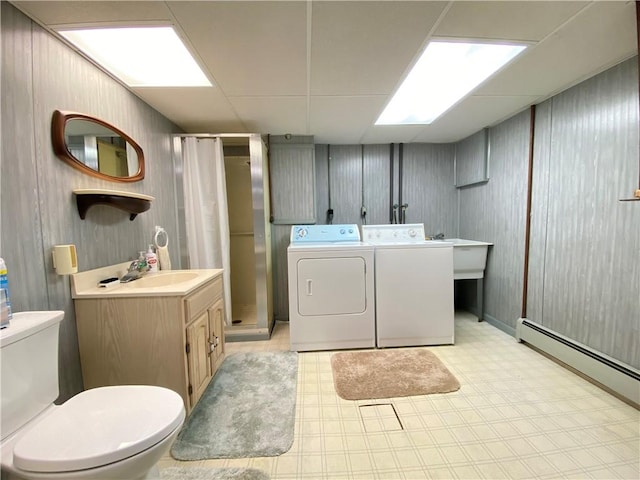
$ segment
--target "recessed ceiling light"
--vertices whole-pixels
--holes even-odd
[[[376,122],[376,125],[429,124],[525,49],[526,45],[431,41]]]
[[[184,86],[210,86],[212,85],[171,26],[155,27],[127,27],[95,28],[79,30],[59,30],[58,32],[79,49],[126,84],[132,87],[152,86],[157,87]]]

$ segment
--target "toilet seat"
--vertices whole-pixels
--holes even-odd
[[[82,392],[61,405],[22,435],[15,445],[13,451],[13,464],[20,470],[43,473],[69,472],[100,467],[135,455],[157,444],[179,427],[184,420],[185,414],[182,398],[176,392],[162,387],[148,386],[115,386],[96,388]]]

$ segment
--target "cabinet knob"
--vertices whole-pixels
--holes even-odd
[[[214,351],[219,344],[219,337],[215,336],[214,336],[212,340],[210,337],[209,341],[209,345],[210,353]]]

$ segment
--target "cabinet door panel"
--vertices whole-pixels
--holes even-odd
[[[271,144],[270,151],[271,187],[274,224],[315,223],[315,148],[313,144]]]
[[[211,347],[210,352],[210,362],[212,375],[215,373],[222,359],[224,352],[224,310],[222,300],[218,300],[209,310],[209,323],[210,335],[209,342]]]
[[[205,312],[187,327],[187,341],[189,345],[189,351],[187,355],[190,384],[192,388],[191,399],[191,406],[195,405],[205,390],[211,378],[211,366],[208,361],[209,357],[209,331],[208,312]]]

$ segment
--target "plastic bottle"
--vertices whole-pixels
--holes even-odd
[[[0,305],[0,309],[7,312],[7,321],[12,318],[12,314],[10,298],[8,282],[8,274],[6,265],[4,260],[0,257],[0,290],[4,290],[2,305]],[[4,315],[1,319],[4,320]],[[6,327],[6,324],[1,325]]]
[[[150,244],[148,248],[148,250],[146,254],[146,261],[149,269],[148,271],[149,273],[153,273],[158,271],[158,262],[157,255],[154,253],[152,244]]]
[[[146,255],[144,251],[140,251],[139,253],[138,262],[138,271],[141,272],[146,272],[148,271],[148,267],[146,257]]]

